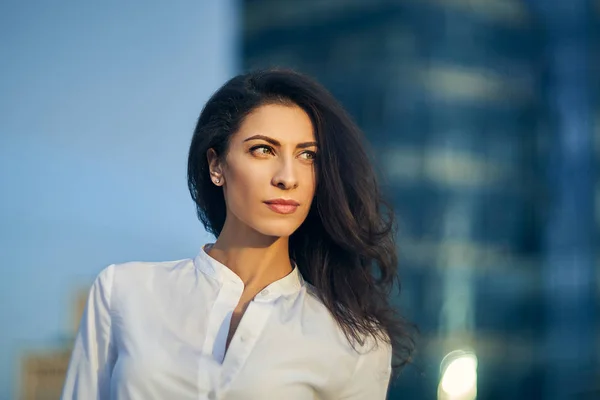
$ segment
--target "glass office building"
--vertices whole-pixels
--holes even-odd
[[[273,66],[292,67],[318,78],[346,107],[367,135],[387,192],[397,211],[400,230],[398,241],[403,291],[398,305],[421,330],[416,367],[409,367],[391,388],[390,399],[437,397],[441,359],[450,351],[467,347],[473,349],[478,357],[477,396],[484,399],[523,399],[546,398],[548,351],[548,286],[545,282],[551,190],[547,178],[552,133],[557,124],[549,104],[549,75],[545,64],[547,35],[536,13],[521,0],[429,0],[425,1],[339,0],[245,0],[243,15],[243,68]]]

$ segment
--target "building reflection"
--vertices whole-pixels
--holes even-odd
[[[517,0],[337,1],[245,0],[243,18],[243,68],[275,66],[292,67],[316,77],[339,98],[367,135],[389,197],[393,201],[400,223],[399,244],[403,293],[397,304],[422,330],[416,369],[408,368],[391,389],[390,398],[432,399],[442,395],[438,392],[444,374],[440,365],[447,355],[470,348],[476,356],[477,397],[487,399],[520,399],[557,398],[589,391],[598,370],[598,320],[593,311],[597,300],[596,253],[576,245],[594,238],[598,224],[591,209],[586,208],[595,183],[591,179],[574,181],[574,175],[593,173],[591,164],[574,164],[575,170],[553,168],[555,157],[569,150],[556,141],[566,133],[564,124],[593,114],[593,99],[581,98],[582,84],[597,95],[600,73],[583,75],[582,55],[598,35],[598,10],[592,11],[592,2],[521,1]],[[573,292],[574,302],[549,290],[548,276],[572,277],[573,268],[593,286],[593,302],[586,293]],[[573,265],[568,257],[557,263],[549,254],[570,238],[583,263]],[[578,124],[569,137],[579,139],[592,137],[592,125]],[[557,116],[556,99],[569,95],[578,102]],[[552,53],[553,43],[576,43],[575,53]],[[555,63],[569,64],[572,59],[580,63],[577,72],[567,70],[557,77]],[[579,184],[570,204],[556,200],[569,189],[569,182]],[[568,354],[574,347],[593,349],[584,358]],[[565,173],[575,174],[556,187],[554,177]],[[555,215],[573,216],[573,221],[552,222]],[[552,388],[554,379],[569,372],[569,378]],[[471,370],[459,368],[454,376],[473,376]],[[592,70],[598,72],[598,53],[590,61]],[[582,306],[574,313],[564,308],[571,303]],[[561,214],[561,207],[574,207],[572,214]],[[584,366],[591,376],[575,376]],[[586,15],[573,13],[586,7]],[[592,152],[590,145],[578,155]]]

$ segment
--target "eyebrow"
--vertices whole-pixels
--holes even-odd
[[[253,136],[248,138],[243,141],[245,142],[253,140],[263,140],[275,146],[280,147],[281,143],[278,141],[270,137],[263,135],[255,135]],[[298,148],[303,148],[316,147],[318,146],[317,142],[303,142],[305,143],[300,143],[295,147]]]

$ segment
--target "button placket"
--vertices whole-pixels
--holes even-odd
[[[231,384],[233,380],[243,367],[245,363],[267,323],[273,309],[272,303],[268,302],[258,302],[252,301],[248,306],[233,338],[231,342],[221,369],[222,373],[221,380],[223,390],[227,389]]]
[[[204,393],[210,392],[215,396],[217,395],[215,391],[219,384],[222,371],[222,367],[221,360],[215,360],[213,356],[215,343],[221,326],[226,315],[233,310],[238,303],[244,288],[238,288],[235,282],[226,282],[221,287],[209,315],[204,341],[199,362],[198,383]]]
[[[208,321],[205,342],[203,346],[202,352],[207,355],[213,353],[213,348],[222,324],[228,313],[232,312],[238,304],[244,288],[239,288],[231,282],[225,282],[222,287],[212,308]]]

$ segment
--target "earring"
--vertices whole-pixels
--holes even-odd
[[[221,179],[219,178],[215,178],[215,184],[220,184]]]

